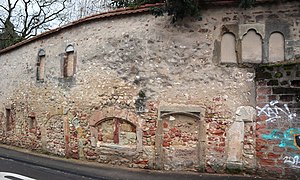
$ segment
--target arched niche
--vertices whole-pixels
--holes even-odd
[[[284,37],[281,33],[277,32],[273,32],[275,33],[272,33],[269,39],[269,62],[273,62],[284,61],[285,58],[284,57],[285,42]]]
[[[121,147],[130,147],[133,151],[138,152],[142,151],[142,134],[141,123],[136,114],[125,109],[119,109],[110,107],[108,108],[104,108],[100,110],[95,111],[89,118],[89,122],[91,133],[91,145],[94,147],[108,146],[108,147],[117,145],[122,149]]]
[[[68,78],[66,77],[71,77],[75,74],[76,62],[76,57],[74,52],[75,50],[73,45],[69,44],[65,49],[65,52],[63,64],[63,77]]]
[[[45,71],[45,60],[46,54],[44,49],[40,49],[38,53],[37,66],[37,70],[36,77],[37,81],[43,82],[44,81]]]
[[[69,53],[74,52],[74,46],[70,44],[68,45],[67,46],[65,49],[66,52]]]
[[[137,144],[137,137],[136,126],[130,122],[126,120],[118,118],[110,118],[99,121],[100,122],[96,124],[98,134],[97,136],[97,140],[99,143],[106,144],[114,144],[130,146],[136,146]]]
[[[230,33],[226,33],[222,36],[221,45],[221,62],[224,63],[237,63],[236,50],[235,42],[235,38],[234,34]]]
[[[248,63],[261,63],[262,61],[262,39],[260,35],[261,34],[256,33],[256,31],[252,29],[251,29],[243,36],[242,43],[242,61]]]

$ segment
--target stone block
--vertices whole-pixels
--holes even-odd
[[[230,173],[234,173],[235,174],[240,173],[243,169],[243,164],[241,162],[229,161],[231,162],[227,162],[226,166],[226,170]]]
[[[256,115],[256,111],[253,107],[249,106],[241,106],[240,108],[239,106],[236,112],[236,121],[253,122],[255,119]]]
[[[238,162],[242,161],[243,144],[242,143],[244,139],[244,122],[242,121],[237,121],[239,122],[234,122],[229,129],[227,135],[228,133],[228,154],[227,161],[238,161]]]

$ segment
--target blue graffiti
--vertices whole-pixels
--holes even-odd
[[[262,138],[270,140],[280,140],[279,148],[280,147],[289,147],[293,149],[298,150],[298,147],[295,145],[298,145],[298,143],[295,143],[297,139],[294,138],[299,138],[300,132],[300,128],[290,128],[290,129],[283,131],[283,132],[277,129],[273,130],[270,134],[266,134],[262,135]]]

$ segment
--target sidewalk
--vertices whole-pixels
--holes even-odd
[[[6,159],[11,159],[33,165],[40,166],[72,174],[88,177],[93,179],[97,179],[101,178],[105,179],[136,180],[154,180],[175,180],[173,179],[182,180],[209,180],[213,179],[218,180],[242,180],[259,179],[263,179],[258,177],[245,176],[229,175],[215,175],[203,173],[189,172],[179,172],[161,171],[138,169],[115,167],[113,167],[92,162],[79,161],[79,160],[66,159],[34,153],[27,150],[22,149],[18,148],[5,146],[0,144],[0,157]]]

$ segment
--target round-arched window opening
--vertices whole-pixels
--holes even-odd
[[[137,144],[137,140],[136,127],[131,123],[129,121],[118,118],[111,118],[102,121],[98,124],[97,128],[98,132],[98,143],[103,144],[116,144],[121,145],[134,146]]]

